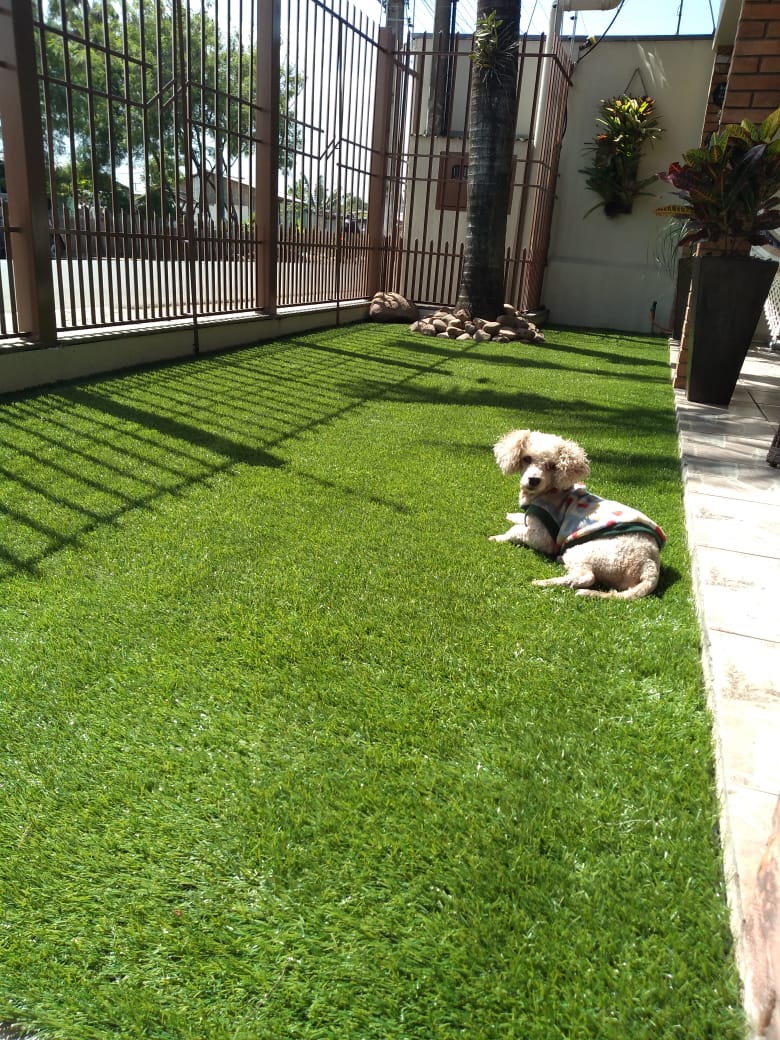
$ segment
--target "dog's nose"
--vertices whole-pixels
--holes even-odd
[[[541,483],[541,478],[537,476],[527,478],[526,485],[530,488],[535,488]]]

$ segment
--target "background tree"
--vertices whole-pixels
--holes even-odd
[[[240,157],[248,157],[254,129],[255,49],[244,42],[239,28],[226,33],[206,9],[194,10],[177,0],[128,0],[124,3],[81,0],[50,0],[42,57],[49,69],[49,145],[56,174],[54,187],[60,198],[69,177],[68,194],[79,204],[127,208],[129,197],[116,182],[116,170],[126,171],[133,197],[141,195],[140,208],[162,215],[174,215],[181,207],[186,177],[185,156],[189,156],[200,190],[201,218],[213,205],[218,221],[228,218],[230,170]],[[280,167],[290,167],[303,135],[295,116],[295,103],[305,79],[289,64],[280,72]],[[189,103],[185,111],[182,86],[187,83]]]
[[[296,226],[303,230],[317,227],[325,230],[333,228],[340,218],[343,223],[348,221],[353,228],[358,230],[367,213],[367,203],[361,198],[351,193],[328,188],[324,177],[320,175],[314,183],[304,174],[296,182],[292,189],[288,190],[287,203]]]
[[[492,318],[500,313],[504,302],[504,258],[516,116],[517,65],[520,10],[520,0],[478,0],[474,50],[471,56],[474,68],[469,125],[469,164],[467,186],[468,192],[463,274],[459,291],[458,306],[468,308],[474,316]]]

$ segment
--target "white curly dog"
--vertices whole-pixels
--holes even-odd
[[[566,566],[566,575],[532,582],[539,586],[567,586],[577,590],[577,595],[608,598],[636,599],[652,593],[658,584],[660,572],[660,550],[667,539],[660,526],[643,514],[618,502],[603,499],[589,492],[581,481],[589,475],[590,467],[585,451],[576,443],[553,435],[525,429],[509,431],[493,448],[498,467],[507,475],[521,473],[519,502],[522,512],[505,514],[513,526],[503,534],[492,536],[493,541],[525,545],[557,558]]]

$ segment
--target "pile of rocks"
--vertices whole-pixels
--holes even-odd
[[[410,331],[419,332],[425,335],[462,341],[470,340],[478,342],[492,341],[497,342],[521,341],[531,343],[544,343],[544,335],[536,325],[527,319],[510,304],[504,304],[503,311],[494,319],[474,318],[467,309],[459,308],[452,312],[445,310],[438,310],[428,317],[422,317],[410,326]]]
[[[420,313],[418,307],[399,293],[382,291],[375,294],[370,303],[369,310],[369,316],[370,320],[381,322],[404,322],[415,321]]]

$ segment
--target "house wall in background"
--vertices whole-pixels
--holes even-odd
[[[721,118],[722,123],[737,123],[744,119],[759,123],[780,104],[780,0],[744,0],[740,13]]]
[[[710,36],[643,39],[607,39],[575,66],[569,99],[567,129],[563,144],[543,300],[554,323],[646,333],[651,331],[649,314],[653,302],[657,300],[656,322],[668,327],[674,298],[673,274],[655,259],[662,250],[665,219],[655,215],[655,207],[675,201],[662,181],[647,188],[653,195],[638,197],[630,214],[607,219],[600,207],[584,216],[600,199],[585,186],[585,176],[578,171],[588,162],[583,150],[596,134],[599,101],[626,92],[638,97],[646,93],[655,98],[657,115],[664,134],[646,150],[640,174],[646,176],[665,169],[687,149],[700,143],[715,51]]]

